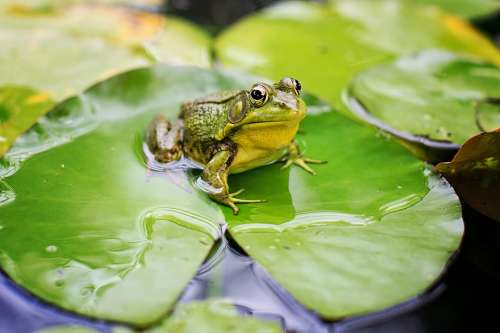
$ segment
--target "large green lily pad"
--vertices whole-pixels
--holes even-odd
[[[160,175],[149,172],[136,153],[137,138],[155,112],[164,112],[175,118],[182,100],[235,85],[234,81],[217,73],[192,69],[173,69],[157,68],[153,70],[139,70],[98,85],[85,94],[71,99],[60,105],[20,141],[8,155],[3,168],[4,179],[0,189],[5,203],[0,209],[0,262],[4,270],[18,283],[37,295],[64,308],[87,315],[127,322],[136,325],[145,325],[158,319],[168,311],[207,255],[219,232],[217,222],[222,219],[217,206],[191,187],[190,179],[182,172]],[[33,156],[23,163],[21,168],[9,177],[26,155],[49,147],[53,148]]]
[[[329,165],[315,167],[318,175],[314,177],[298,169],[292,169],[289,175],[279,171],[278,165],[235,176],[232,184],[245,188],[248,197],[268,199],[270,203],[245,209],[236,217],[226,214],[231,235],[245,251],[267,269],[271,275],[301,303],[328,319],[337,319],[383,309],[420,294],[429,288],[441,274],[448,260],[459,245],[463,231],[460,206],[456,196],[448,184],[429,174],[422,164],[389,138],[379,137],[375,131],[356,124],[335,112],[310,115],[301,128],[304,134],[299,137],[307,146],[306,155],[327,160]]]
[[[220,61],[225,65],[243,68],[251,72],[275,79],[285,76],[292,76],[298,79],[312,92],[326,99],[338,108],[342,108],[341,95],[353,75],[369,67],[401,55],[417,51],[423,48],[441,48],[463,53],[473,54],[499,64],[500,60],[500,53],[495,46],[463,20],[432,8],[416,6],[409,1],[393,0],[335,1],[329,6],[303,2],[286,2],[270,8],[242,20],[222,33],[216,40],[215,49]]]
[[[360,117],[378,126],[388,125],[393,134],[430,146],[444,142],[450,143],[449,149],[454,150],[469,138],[485,129],[494,129],[500,127],[500,107],[487,101],[500,97],[500,68],[495,65],[437,50],[429,50],[410,56],[400,58],[393,62],[377,66],[362,73],[353,80],[348,91],[352,108]]]
[[[355,122],[310,98],[311,109],[298,140],[308,157],[328,160],[329,164],[316,166],[317,177],[297,168],[282,171],[277,164],[230,177],[231,189],[246,188],[245,197],[267,199],[267,203],[243,206],[239,216],[233,216],[230,209],[214,203],[192,185],[196,174],[170,171],[164,174],[148,172],[143,164],[140,134],[155,113],[162,112],[175,119],[180,101],[223,89],[247,87],[256,79],[213,70],[186,68],[155,67],[119,75],[60,105],[19,141],[3,163],[3,195],[7,203],[0,207],[0,265],[15,281],[42,298],[79,313],[145,326],[168,310],[205,256],[217,235],[216,224],[225,220],[235,240],[302,303],[326,318],[336,318],[378,310],[405,300],[426,290],[440,275],[450,257],[459,245],[463,229],[458,201],[451,187],[429,175],[425,165],[388,137]],[[22,158],[42,150],[22,163]]]

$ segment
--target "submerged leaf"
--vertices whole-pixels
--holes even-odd
[[[444,162],[437,165],[436,170],[444,175],[453,186],[461,198],[476,210],[495,220],[500,221],[500,208],[499,204],[500,196],[500,129],[492,132],[479,134],[466,141],[451,162]]]

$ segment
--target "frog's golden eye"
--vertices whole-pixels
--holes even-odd
[[[266,103],[268,98],[268,94],[267,90],[264,86],[260,85],[256,85],[251,89],[250,96],[252,99],[253,104],[257,106],[261,106],[265,104]]]

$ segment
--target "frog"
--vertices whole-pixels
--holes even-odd
[[[302,154],[295,138],[300,124],[307,112],[307,107],[301,96],[302,87],[299,81],[290,77],[286,77],[275,83],[257,82],[248,89],[216,92],[181,104],[179,116],[174,122],[170,122],[163,114],[156,115],[146,130],[146,144],[155,160],[161,163],[168,163],[186,158],[200,166],[202,172],[196,184],[216,202],[230,207],[236,216],[240,211],[239,204],[265,203],[263,199],[245,199],[238,197],[245,189],[231,192],[228,182],[228,176],[278,162],[284,162],[282,169],[295,165],[313,175],[317,173],[307,164],[322,164],[327,162],[306,157]]]

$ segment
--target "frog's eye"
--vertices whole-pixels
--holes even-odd
[[[264,86],[260,85],[255,85],[251,90],[250,95],[254,104],[258,106],[261,106],[266,103],[266,102],[268,98],[268,94],[267,90]]]
[[[300,95],[300,94],[302,87],[299,81],[295,79],[288,77],[286,77],[282,79],[278,85],[279,88],[283,90],[292,91],[290,92],[295,92],[296,95]]]
[[[298,95],[300,95],[302,87],[300,82],[298,80],[294,79],[292,79],[294,82],[294,86],[296,91]]]

